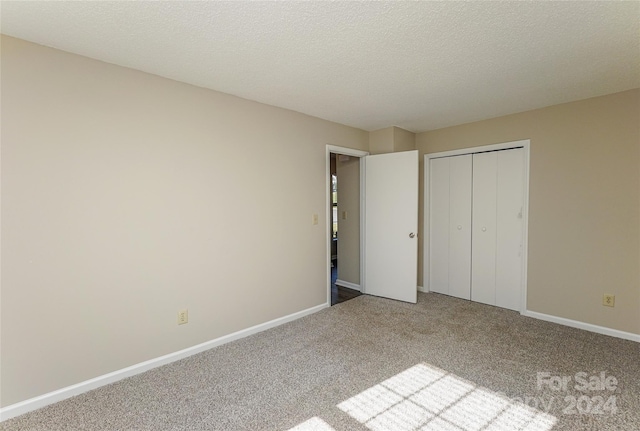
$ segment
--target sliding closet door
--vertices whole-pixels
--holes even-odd
[[[497,173],[497,152],[473,154],[473,207],[472,242],[472,266],[471,270],[472,286],[471,300],[495,306],[496,260],[496,227]]]
[[[430,160],[430,245],[429,286],[431,291],[450,295],[465,299],[470,299],[471,274],[471,199],[472,155],[463,155]]]
[[[524,188],[524,156],[522,148],[475,154],[473,158],[473,222],[472,255],[472,300],[515,310],[520,310],[522,282],[522,219]]]
[[[429,290],[438,293],[449,294],[449,229],[450,207],[450,184],[449,180],[450,164],[450,157],[431,159],[429,163],[429,197],[430,201],[429,212]]]
[[[471,291],[471,238],[472,182],[472,155],[467,155],[451,157],[450,165],[450,213],[449,236],[450,240],[449,259],[449,294],[464,299],[470,299]]]
[[[496,255],[496,306],[516,310],[520,309],[522,287],[523,219],[524,193],[524,149],[519,148],[498,152],[497,162],[498,166],[497,189],[497,206],[496,210],[497,222]]]

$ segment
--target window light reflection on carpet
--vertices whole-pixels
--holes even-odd
[[[553,416],[485,389],[476,386],[450,373],[427,364],[419,364],[341,403],[337,407],[373,431],[428,431],[432,430],[473,431],[485,430],[496,431],[548,431],[552,429],[557,420]]]
[[[290,429],[289,431],[335,431],[335,429],[318,417],[314,417],[300,424],[295,427]]]

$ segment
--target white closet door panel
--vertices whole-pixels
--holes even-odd
[[[471,227],[472,183],[472,155],[450,157],[450,170],[449,174],[450,190],[449,259],[449,295],[469,300],[471,293]]]
[[[495,305],[514,310],[520,310],[522,278],[522,255],[523,231],[522,226],[523,220],[522,215],[524,200],[524,152],[522,148],[497,152],[497,205],[496,209],[497,223],[496,250],[496,301]]]
[[[438,293],[449,294],[449,210],[450,206],[449,175],[449,158],[430,159],[429,174],[429,194],[430,198],[429,213],[430,226],[429,231],[429,290]]]
[[[496,212],[497,152],[488,152],[486,153],[478,153],[473,155],[473,200],[472,244],[471,299],[478,302],[495,305],[496,263]]]

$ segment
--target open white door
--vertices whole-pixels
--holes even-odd
[[[365,250],[364,289],[367,294],[413,303],[417,303],[417,262],[418,240],[417,236],[418,216],[418,150],[369,156],[365,157],[365,206],[364,210],[365,228]]]

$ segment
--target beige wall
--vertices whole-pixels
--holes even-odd
[[[394,142],[394,138],[393,127],[386,128],[370,132],[369,135],[369,152],[372,154],[377,154],[390,153],[394,151],[393,146]]]
[[[416,150],[416,134],[400,128],[393,126],[393,151],[398,152]]]
[[[394,126],[370,132],[369,135],[369,150],[371,154],[378,154],[416,150],[416,135],[413,133],[395,126]]]
[[[363,131],[10,38],[2,36],[2,214],[2,365],[2,407],[326,302],[326,144],[367,150],[369,134]],[[180,308],[189,308],[189,323],[178,327],[176,314]],[[312,213],[320,214],[320,225],[312,226]]]
[[[349,283],[360,284],[360,171],[359,167],[360,159],[355,157],[349,157],[345,160],[341,160],[339,155],[337,163],[338,193],[338,279]],[[346,219],[343,219],[343,211],[346,211]]]
[[[638,334],[640,328],[640,89],[620,93],[418,134],[417,146],[422,154],[525,139],[530,139],[530,197],[528,263],[528,309],[534,311]],[[603,293],[616,294],[616,308],[601,306]],[[422,281],[422,257],[420,257],[420,277]]]

